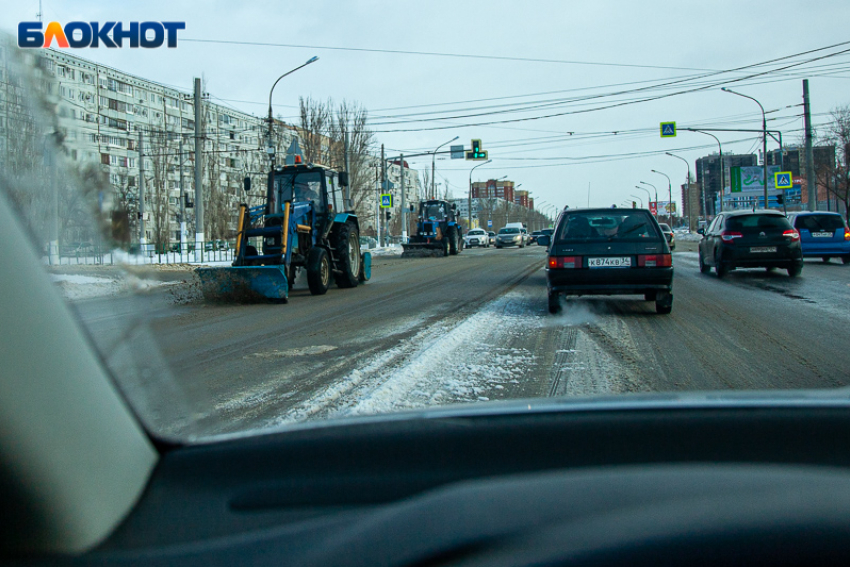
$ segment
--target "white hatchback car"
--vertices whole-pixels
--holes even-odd
[[[464,243],[465,247],[490,247],[490,238],[486,231],[482,229],[470,229],[464,237]]]

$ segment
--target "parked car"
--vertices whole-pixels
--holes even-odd
[[[701,273],[707,273],[713,266],[718,278],[722,278],[730,271],[741,268],[764,268],[769,271],[777,268],[786,269],[790,277],[797,277],[803,270],[803,259],[799,233],[781,212],[772,210],[738,210],[718,214],[706,230],[702,229],[697,231],[704,236],[699,243],[699,268]]]
[[[845,265],[850,263],[850,232],[843,216],[838,213],[812,211],[788,214],[789,221],[800,234],[800,239],[803,257],[821,257],[826,263],[833,257],[839,257]]]
[[[658,223],[667,241],[671,251],[675,250],[675,235],[672,229],[668,224],[664,223]]]
[[[464,245],[467,247],[489,247],[490,243],[488,233],[482,229],[478,228],[479,229],[470,229],[464,237]]]
[[[496,237],[496,233],[493,231],[488,231],[489,243],[491,245],[495,245]]]
[[[646,301],[655,301],[656,313],[665,314],[671,313],[673,297],[672,290],[673,275],[672,258],[668,244],[656,220],[647,210],[637,209],[570,209],[561,215],[552,237],[545,235],[538,236],[538,244],[548,246],[547,277],[548,303],[550,314],[561,310],[559,295],[609,295],[632,294],[643,295]]]
[[[525,240],[520,228],[514,227],[506,227],[499,230],[499,232],[496,237],[496,248],[502,248],[508,246],[525,247]]]

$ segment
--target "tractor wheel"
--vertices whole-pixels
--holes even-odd
[[[322,295],[326,293],[329,287],[331,270],[329,255],[325,249],[317,246],[311,249],[308,255],[306,268],[307,268],[308,285],[312,295]]]
[[[333,275],[338,288],[352,288],[358,286],[361,260],[358,230],[354,224],[350,222],[340,226],[336,233],[334,241],[334,248],[336,255],[338,264],[336,267],[341,273]]]
[[[449,250],[451,255],[456,255],[459,253],[458,232],[456,226],[452,226],[448,228]]]

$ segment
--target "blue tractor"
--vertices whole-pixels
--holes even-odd
[[[456,206],[444,200],[427,200],[420,203],[416,233],[409,238],[409,242],[403,244],[403,257],[425,256],[434,255],[440,256],[457,255],[463,248],[462,229],[457,222],[457,215]]]
[[[339,288],[352,288],[369,279],[371,274],[371,255],[367,252],[361,254],[359,239],[359,221],[344,197],[344,189],[348,184],[347,173],[339,173],[321,165],[297,164],[275,168],[269,175],[265,204],[253,208],[243,203],[239,208],[235,257],[232,266],[203,268],[197,270],[205,298],[244,299],[261,298],[286,301],[291,286],[300,270],[305,270],[311,294],[320,295],[327,293],[332,277]],[[251,189],[246,179],[246,192]]]

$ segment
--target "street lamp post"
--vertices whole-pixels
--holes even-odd
[[[667,211],[668,215],[668,220],[673,227],[672,214],[670,210],[670,207],[672,207],[672,185],[670,177],[666,174],[662,172],[652,169],[651,172],[661,175],[667,178],[668,182],[668,207]]]
[[[303,64],[281,75],[274,83],[270,91],[269,97],[268,116],[267,145],[267,149],[271,162],[271,169],[274,169],[275,163],[275,150],[273,140],[273,121],[272,98],[274,89],[281,79],[310,64],[318,60],[316,55]]]
[[[632,199],[637,199],[640,203],[640,207],[643,208],[643,202],[641,197],[631,194],[630,197],[634,198]]]
[[[680,156],[673,154],[669,152],[665,152],[666,155],[676,158],[686,163],[687,168],[688,172],[687,175],[687,187],[686,192],[688,203],[688,226],[689,230],[691,229],[690,220],[691,222],[690,207],[690,202],[691,198],[690,191],[690,186],[691,174],[689,162],[684,158]]]
[[[711,136],[713,138],[717,141],[719,149],[720,171],[720,205],[719,212],[722,212],[723,208],[723,194],[725,187],[725,171],[723,165],[723,161],[722,146],[720,141],[717,137],[710,133],[700,130],[690,130],[692,131],[700,133]],[[705,178],[703,174],[703,185],[705,185]]]
[[[455,136],[454,138],[440,145],[436,148],[432,154],[432,164],[431,187],[431,198],[436,198],[435,181],[435,157],[438,150],[442,147],[458,139],[460,136]]]
[[[467,230],[470,230],[472,227],[472,203],[471,205],[472,197],[472,173],[476,168],[487,164],[492,162],[492,160],[488,160],[483,163],[477,165],[471,168],[469,178],[468,203],[468,225]]]
[[[634,187],[640,189],[647,193],[648,199],[647,203],[649,203],[652,199],[651,193],[650,193],[648,189],[645,188],[638,185]],[[657,200],[656,202],[656,218],[657,216]]]
[[[657,187],[652,184],[646,182],[640,181],[639,183],[643,185],[647,185],[653,188],[655,194],[656,210],[656,215],[657,217],[658,198],[657,191]]]
[[[768,209],[768,176],[767,153],[767,139],[766,116],[763,105],[756,99],[752,97],[729,89],[725,87],[721,87],[722,91],[737,95],[752,100],[758,104],[761,110],[763,119],[762,123],[763,137],[763,165],[764,187],[764,208]]]

